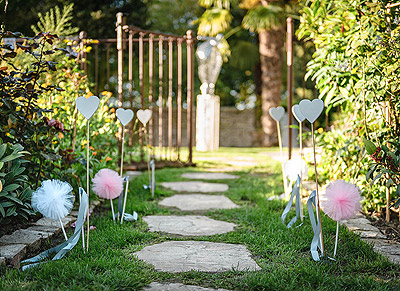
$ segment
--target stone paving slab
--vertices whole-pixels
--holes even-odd
[[[343,224],[350,230],[358,233],[363,240],[374,245],[374,250],[382,254],[387,257],[392,261],[396,263],[400,264],[400,244],[393,241],[388,240],[384,234],[382,234],[378,228],[372,225],[370,221],[362,214],[358,213],[354,218],[340,222]]]
[[[0,246],[0,257],[5,257],[6,259],[7,264],[12,266],[15,267],[19,267],[20,263],[20,260],[25,256],[26,252],[26,245],[22,244],[11,244],[13,245],[8,245]]]
[[[130,179],[134,178],[134,177],[142,175],[142,172],[140,171],[126,171],[125,175],[130,177]]]
[[[22,244],[27,245],[28,249],[28,251],[34,251],[40,248],[41,243],[42,239],[49,238],[50,234],[46,232],[42,232],[31,230],[25,229],[21,229],[16,231],[10,235],[5,235],[0,238],[0,243],[3,244]]]
[[[177,194],[170,197],[164,198],[158,205],[170,207],[175,207],[183,211],[200,211],[218,209],[229,209],[238,208],[239,206],[234,203],[228,198],[222,195],[216,195],[194,194]]]
[[[228,222],[215,220],[204,216],[193,216],[188,215],[184,216],[146,216],[142,219],[147,223],[149,227],[151,232],[163,232],[171,234],[175,234],[185,236],[202,236],[204,235],[209,236],[217,234],[221,234],[233,231],[236,225]]]
[[[156,282],[152,282],[149,286],[142,289],[142,290],[149,291],[229,291],[225,289],[220,289],[207,288],[198,286],[190,285],[186,285],[179,283],[164,283],[166,284]]]
[[[220,173],[214,172],[215,173],[207,172],[189,172],[187,173],[183,173],[181,176],[181,177],[191,179],[195,179],[214,180],[233,179],[237,179],[240,177],[239,176],[231,174],[224,173]]]
[[[47,226],[60,228],[60,222],[57,220],[52,219],[48,218],[42,218],[40,219],[34,223],[35,225],[42,226]],[[68,216],[62,219],[63,226],[65,227],[69,227],[70,222],[71,222],[75,220],[75,218],[70,216]]]
[[[153,265],[157,271],[170,272],[170,273],[187,272],[193,270],[204,272],[225,272],[234,269],[240,271],[255,271],[261,269],[251,257],[250,253],[244,245],[221,243],[217,243],[202,241],[170,241],[146,247],[134,254],[141,260]]]
[[[188,181],[186,182],[167,182],[161,183],[161,186],[172,190],[178,192],[189,192],[206,193],[223,192],[227,191],[230,187],[226,184],[218,183],[209,183],[197,181]]]

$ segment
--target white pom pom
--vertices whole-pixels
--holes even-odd
[[[31,202],[33,209],[39,212],[44,216],[49,218],[56,219],[63,218],[69,214],[72,209],[74,200],[74,196],[72,194],[73,189],[69,183],[58,180],[47,180],[42,182],[41,186],[32,194],[32,202]]]

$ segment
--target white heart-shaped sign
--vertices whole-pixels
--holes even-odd
[[[299,123],[302,123],[305,119],[305,117],[300,110],[299,105],[297,104],[292,106],[292,112],[294,116]]]
[[[324,102],[320,99],[315,99],[311,101],[306,99],[304,99],[300,101],[299,106],[300,111],[303,115],[310,123],[314,123],[317,118],[319,117],[322,112],[324,108]]]
[[[131,109],[126,109],[126,110],[122,108],[118,108],[116,111],[116,115],[119,120],[123,126],[125,126],[133,119],[134,113]]]
[[[141,121],[143,125],[146,125],[149,120],[150,120],[152,115],[152,111],[149,109],[147,109],[143,110],[141,109],[137,111],[137,118]]]
[[[272,107],[269,109],[269,113],[272,118],[276,121],[278,122],[282,119],[283,115],[284,117],[285,109],[281,106],[277,107]]]
[[[100,102],[99,98],[96,96],[90,96],[89,98],[83,97],[85,96],[81,96],[76,99],[76,105],[78,110],[86,119],[90,119],[96,111],[98,109]]]

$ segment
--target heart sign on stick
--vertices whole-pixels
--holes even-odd
[[[133,119],[134,113],[131,109],[126,109],[126,110],[122,108],[118,108],[116,111],[117,118],[118,118],[122,125],[123,126],[125,126]]]
[[[292,106],[292,111],[293,115],[299,123],[302,123],[305,119],[305,117],[300,110],[299,105],[298,106],[297,104]]]
[[[88,98],[81,96],[76,99],[76,105],[78,110],[86,119],[90,119],[97,110],[99,106],[100,102],[99,98],[96,96],[91,96]]]
[[[315,99],[311,101],[310,100],[302,99],[299,104],[299,108],[304,117],[311,123],[314,123],[318,117],[319,117],[322,112],[324,108],[324,102],[320,99]]]
[[[149,120],[150,120],[152,115],[152,111],[149,109],[143,110],[141,109],[137,111],[137,117],[142,124],[145,125],[146,125]]]
[[[276,121],[278,122],[282,119],[283,115],[284,117],[285,109],[281,106],[277,107],[272,107],[269,109],[269,113],[272,118]]]

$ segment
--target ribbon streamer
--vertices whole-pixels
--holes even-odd
[[[144,189],[150,189],[151,191],[152,197],[154,197],[154,193],[156,185],[155,184],[155,162],[153,158],[150,162],[151,173],[151,177],[149,185],[143,185]]]
[[[49,261],[42,261],[49,258],[54,254],[53,261],[63,258],[66,253],[73,249],[78,242],[81,235],[82,228],[84,224],[86,217],[88,209],[89,203],[89,198],[84,189],[80,187],[79,189],[79,193],[81,196],[81,201],[80,205],[74,234],[65,242],[57,246],[45,251],[34,257],[20,262],[27,265],[22,266],[23,271],[27,269],[38,265]]]
[[[129,182],[129,176],[125,176],[124,178],[125,186],[125,194],[123,189],[118,199],[118,214],[115,214],[116,217],[117,215],[117,219],[122,221],[135,221],[138,219],[138,215],[134,210],[133,214],[131,214],[125,213],[125,208],[126,204],[127,194]]]
[[[290,221],[287,225],[287,228],[291,228],[292,226],[297,220],[300,215],[301,209],[300,188],[300,186],[301,180],[299,175],[293,187],[289,201],[284,210],[281,216],[281,220],[285,225],[285,219],[288,214],[293,203],[294,198],[296,197],[295,204],[296,215]]]
[[[318,251],[318,249],[322,252],[320,236],[321,234],[321,228],[320,223],[319,221],[315,219],[314,208],[314,206],[317,210],[316,195],[316,190],[313,190],[311,193],[307,202],[307,206],[310,220],[312,228],[313,228],[314,235],[311,243],[311,247],[310,249],[312,257],[314,261],[320,261],[321,256],[320,255]]]

